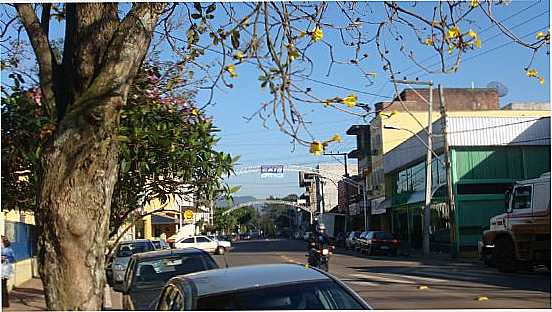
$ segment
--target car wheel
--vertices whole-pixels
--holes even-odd
[[[219,255],[223,255],[225,252],[225,248],[221,246],[220,245],[217,249],[217,254]]]
[[[496,240],[495,245],[493,257],[494,257],[496,266],[499,271],[507,273],[514,272],[516,271],[516,264],[515,253],[513,244],[510,239],[505,237],[501,237]]]

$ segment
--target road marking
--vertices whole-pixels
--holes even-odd
[[[359,278],[368,279],[376,281],[387,282],[393,283],[410,284],[415,284],[415,282],[413,281],[401,279],[397,279],[386,277],[381,276],[374,274],[351,274],[350,276],[356,277]]]
[[[405,278],[419,280],[431,282],[442,283],[448,283],[449,281],[450,280],[435,278],[424,277],[415,275],[407,275],[395,274],[398,276]]]
[[[464,273],[463,273],[459,275],[455,274],[445,273],[434,271],[427,271],[426,270],[419,272],[422,274],[426,274],[432,276],[445,277],[443,278],[454,279],[464,280],[475,281],[480,281],[485,277],[481,277],[475,278],[477,277],[468,276]]]

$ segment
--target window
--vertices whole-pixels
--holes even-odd
[[[116,256],[119,257],[129,257],[133,255],[134,254],[154,250],[154,247],[152,243],[148,241],[149,242],[136,242],[120,244],[117,250]]]
[[[529,186],[524,186],[516,187],[514,191],[514,193],[512,205],[513,209],[529,209],[531,208],[532,186],[528,185]]]
[[[329,309],[338,310],[345,310],[362,309],[362,307],[353,297],[337,284],[332,281],[316,281],[312,282],[304,282],[296,284],[281,285],[261,288],[249,289],[228,294],[218,294],[207,296],[199,297],[197,303],[197,310],[278,310],[282,309],[287,310],[325,310]]]
[[[196,272],[218,268],[215,262],[208,256],[206,256],[202,253],[196,253],[198,254],[176,256],[147,260],[136,263],[136,267],[133,271],[136,277],[136,286],[151,285],[159,285],[159,289],[171,278],[178,275],[182,275]]]
[[[181,241],[181,243],[192,243],[193,245],[194,241],[194,238],[192,237],[190,238],[188,238]]]
[[[208,243],[211,241],[205,237],[197,237],[196,239],[197,243]]]

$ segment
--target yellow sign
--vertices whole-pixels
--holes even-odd
[[[189,220],[193,218],[193,211],[191,210],[186,210],[184,213],[184,218],[187,220]]]

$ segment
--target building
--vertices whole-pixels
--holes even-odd
[[[13,265],[13,275],[8,281],[8,288],[11,289],[20,285],[34,277],[38,277],[37,247],[38,233],[35,223],[34,215],[32,212],[11,210],[12,211],[3,211],[0,215],[0,232],[9,239],[15,255],[15,262]]]
[[[550,170],[550,112],[544,111],[492,111],[485,114],[464,113],[452,114],[433,123],[434,138],[432,147],[441,161],[434,159],[432,163],[432,189],[433,197],[431,209],[431,248],[450,251],[454,254],[475,251],[483,230],[488,228],[490,217],[504,212],[504,193],[515,181],[537,177]],[[385,195],[391,214],[391,231],[399,235],[404,245],[414,248],[422,248],[422,216],[425,197],[425,160],[427,149],[420,141],[427,141],[426,131],[421,131],[384,155]],[[448,143],[452,182],[451,187],[454,205],[452,210],[447,204],[447,194],[446,171],[441,162],[444,158],[444,143],[446,139]],[[443,120],[446,120],[447,136],[439,135],[443,133]]]
[[[550,109],[550,103],[544,102],[512,102],[502,107],[501,109],[506,110],[524,110],[528,111],[532,110],[539,111],[549,111]]]
[[[300,197],[306,201],[307,208],[308,206],[311,211],[315,211],[321,213],[329,212],[333,210],[337,211],[339,209],[338,196],[338,190],[339,182],[345,174],[344,169],[344,165],[340,164],[319,164],[310,172],[299,172],[299,186],[305,188],[305,192]]]

